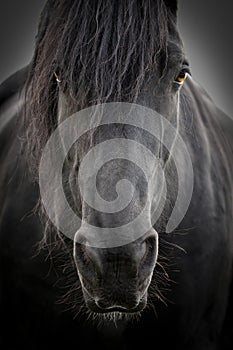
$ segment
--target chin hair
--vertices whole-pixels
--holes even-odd
[[[122,323],[128,322],[139,321],[140,318],[142,314],[143,310],[138,312],[131,313],[127,313],[116,311],[117,312],[97,313],[89,310],[87,311],[88,315],[88,320],[90,320],[95,324],[99,325],[100,326],[104,326],[108,324],[114,324],[116,327]]]

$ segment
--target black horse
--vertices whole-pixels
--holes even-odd
[[[160,349],[171,345],[174,349],[224,349],[233,346],[230,291],[232,276],[233,243],[232,168],[232,121],[217,108],[203,89],[193,80],[176,25],[177,1],[161,0],[131,1],[95,0],[48,0],[41,16],[34,57],[30,65],[7,80],[0,88],[0,140],[1,152],[0,185],[0,255],[1,344],[6,349],[14,349],[21,346],[25,349],[39,349],[92,346],[103,349],[118,348],[131,349],[149,344]],[[99,180],[100,189],[110,202],[114,197],[108,196],[118,179],[129,178],[136,188],[133,203],[124,216],[104,214],[90,209],[80,194],[78,172],[83,159],[90,149],[105,140],[124,139],[136,141],[148,148],[159,158],[167,180],[167,195],[163,210],[153,228],[138,238],[124,245],[111,247],[96,247],[65,237],[48,219],[42,205],[39,187],[39,164],[45,145],[57,127],[71,115],[87,107],[110,102],[133,103],[154,110],[164,117],[183,139],[191,157],[194,174],[192,199],[185,216],[177,228],[166,234],[166,227],[177,199],[179,175],[185,182],[188,167],[183,154],[170,153],[151,133],[135,126],[115,123],[98,127],[91,133],[86,132],[70,149],[64,163],[64,191],[74,212],[95,227],[116,227],[131,215],[135,216],[146,201],[142,193],[146,188],[144,176],[136,166],[124,159],[118,159],[117,166],[109,161]],[[178,175],[172,155],[179,158],[182,167]],[[156,190],[149,195],[156,199]],[[177,143],[175,137],[171,144]]]

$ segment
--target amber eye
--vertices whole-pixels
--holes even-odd
[[[175,83],[179,84],[179,85],[183,84],[183,83],[185,80],[187,76],[187,72],[183,70],[182,70],[175,79]]]
[[[57,73],[55,72],[54,71],[54,76],[57,82],[57,83],[61,83],[61,81]]]

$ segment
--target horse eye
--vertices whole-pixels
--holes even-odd
[[[61,83],[61,79],[60,81],[58,74],[55,72],[54,71],[54,76],[57,82],[57,83]]]
[[[177,76],[174,81],[176,84],[182,85],[187,77],[187,71],[185,70],[181,70]]]

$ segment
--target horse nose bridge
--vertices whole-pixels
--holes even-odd
[[[91,218],[92,221],[107,221],[109,216],[109,221],[117,220],[119,222],[124,215],[123,211],[128,213],[136,213],[138,216],[138,210],[142,210],[146,203],[148,192],[148,183],[144,172],[139,166],[128,159],[111,159],[103,164],[98,170],[92,171],[90,176],[85,174],[84,180],[78,182],[82,193],[82,214],[83,218]],[[120,219],[118,213],[122,212]],[[87,170],[89,172],[90,165]]]

